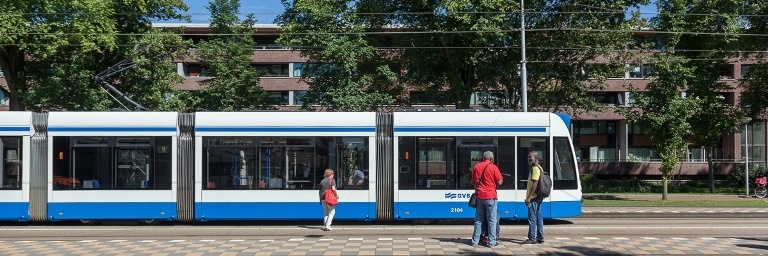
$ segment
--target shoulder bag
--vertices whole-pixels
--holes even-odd
[[[337,205],[338,203],[338,196],[334,190],[333,191],[334,182],[332,178],[330,181],[330,187],[325,192],[325,194],[324,198],[327,204],[333,206]]]

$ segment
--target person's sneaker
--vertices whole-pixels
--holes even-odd
[[[541,244],[545,242],[544,239],[541,239],[536,241],[538,242],[536,243]]]
[[[488,247],[493,248],[499,245],[499,243],[497,242],[494,244],[489,244]]]
[[[537,242],[533,240],[529,239],[526,239],[526,240],[521,243],[521,244],[525,245],[532,244],[536,244]]]
[[[331,231],[334,230],[330,227],[327,227],[326,230],[327,231]]]

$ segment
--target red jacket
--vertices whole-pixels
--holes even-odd
[[[502,179],[500,171],[496,165],[490,162],[490,160],[485,160],[475,165],[473,169],[472,182],[476,189],[477,198],[483,200],[498,199],[496,190],[498,181]],[[483,176],[483,171],[485,173]]]

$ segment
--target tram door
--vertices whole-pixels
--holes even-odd
[[[550,140],[546,137],[519,137],[517,143],[517,182],[518,195],[522,202],[525,198],[527,191],[530,168],[527,157],[530,152],[537,152],[539,156],[539,164],[543,170],[549,173],[550,171],[550,161],[548,160],[550,155]],[[546,198],[543,202],[541,210],[542,214],[545,218],[549,216],[549,206],[550,198]],[[521,207],[517,213],[519,218],[527,219],[528,213],[527,207]]]
[[[503,180],[503,184],[497,187],[498,203],[497,207],[501,218],[507,219],[514,218],[514,203],[516,195],[514,188],[514,139],[502,137],[461,137],[457,139],[457,163],[459,180],[458,187],[460,189],[475,190],[471,182],[472,169],[475,165],[483,160],[483,153],[490,150],[494,155],[494,163],[499,169],[502,175]]]

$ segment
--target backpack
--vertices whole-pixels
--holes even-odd
[[[552,189],[552,181],[547,172],[542,169],[541,166],[538,166],[541,171],[538,183],[536,194],[540,197],[545,198],[549,197]]]

